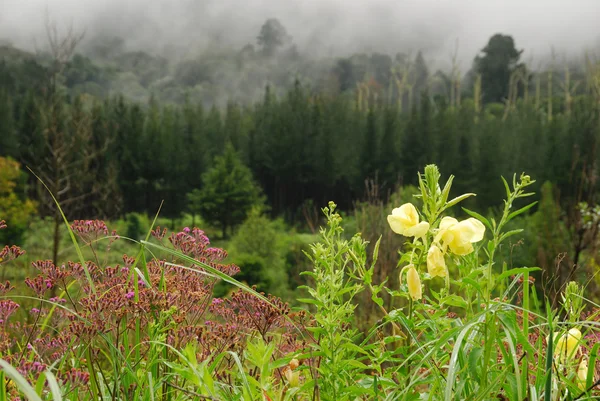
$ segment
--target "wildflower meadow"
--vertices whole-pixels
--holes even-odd
[[[369,243],[359,232],[347,232],[334,202],[321,209],[326,221],[305,257],[311,266],[299,291],[303,294],[293,305],[235,279],[241,272],[224,249],[212,245],[204,231],[192,226],[173,233],[154,224],[141,241],[118,234],[100,220],[63,220],[78,258],[58,265],[47,259],[30,262],[37,273],[20,283],[0,283],[0,400],[261,400],[265,401],[424,400],[583,400],[600,398],[598,364],[600,306],[586,297],[586,284],[572,280],[560,289],[559,302],[553,302],[535,283],[536,266],[514,266],[504,250],[521,229],[512,225],[514,219],[534,206],[529,189],[535,181],[525,173],[504,181],[505,195],[502,211],[492,218],[462,206],[474,193],[450,197],[454,176],[443,178],[436,165],[428,165],[418,176],[418,194],[390,210],[378,241]],[[395,257],[395,278],[378,279],[380,241],[389,233],[403,239]],[[27,253],[18,246],[6,246],[0,253],[0,269],[8,269]],[[355,321],[365,298],[373,308],[373,324],[360,328]],[[136,252],[123,255],[119,263],[113,263],[116,244],[131,241]],[[218,296],[216,286],[227,288]],[[0,220],[0,229],[7,229],[6,223]]]

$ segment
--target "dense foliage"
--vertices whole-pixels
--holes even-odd
[[[227,142],[231,142],[266,194],[274,215],[284,214],[291,219],[296,218],[305,199],[312,199],[318,204],[334,197],[344,200],[339,206],[347,208],[352,200],[362,198],[365,178],[376,178],[386,192],[398,184],[415,184],[414,171],[429,161],[437,161],[443,168],[465,172],[455,185],[462,189],[474,184],[480,195],[475,202],[484,209],[495,205],[494,200],[503,189],[492,178],[511,171],[528,170],[542,182],[551,180],[564,196],[576,201],[592,199],[597,165],[598,103],[594,94],[573,97],[567,105],[562,97],[547,98],[554,102],[552,114],[532,97],[502,106],[491,102],[480,110],[472,99],[462,99],[460,105],[450,105],[444,100],[423,96],[419,105],[414,105],[409,113],[398,112],[396,103],[388,104],[373,96],[359,104],[353,94],[334,96],[312,93],[298,84],[283,97],[276,97],[267,89],[263,101],[249,107],[232,103],[224,110],[188,103],[181,106],[161,106],[153,99],[146,105],[130,102],[120,97],[98,100],[55,94],[49,99],[32,91],[4,96],[0,111],[4,116],[0,138],[11,143],[2,146],[0,153],[16,158],[21,163],[47,175],[45,182],[53,181],[51,175],[63,177],[76,173],[81,177],[70,181],[71,194],[88,194],[85,208],[79,211],[80,215],[112,216],[133,211],[155,212],[162,199],[166,201],[163,213],[169,216],[176,215],[187,208],[186,193],[202,187],[202,174],[208,170]],[[84,178],[86,172],[93,172],[94,180]],[[69,186],[63,181],[56,189]]]
[[[299,400],[444,399],[573,400],[596,396],[598,336],[597,279],[600,220],[598,195],[600,120],[600,65],[588,58],[586,66],[563,66],[535,72],[524,63],[512,37],[494,34],[464,77],[457,69],[431,74],[423,55],[357,54],[334,60],[313,60],[297,51],[281,22],[269,18],[261,28],[255,47],[210,52],[177,60],[124,49],[118,38],[97,38],[75,54],[80,38],[49,36],[50,52],[33,55],[5,45],[0,47],[0,230],[0,399],[124,399]],[[169,235],[148,218],[158,211],[174,227],[183,214],[193,224]],[[319,229],[319,242],[288,229],[293,224],[316,232],[323,219],[317,206],[337,198],[343,218],[334,202],[323,210],[327,227]],[[196,221],[224,239],[234,255],[212,245]],[[42,260],[29,259],[18,245],[24,242],[43,250]],[[109,217],[126,229],[122,238],[101,220],[73,220]],[[256,291],[275,291],[302,308],[294,312],[282,299]],[[16,259],[36,271],[4,271]],[[444,182],[433,163],[458,174]],[[522,201],[539,191],[539,200]],[[515,171],[525,173],[505,181]]]
[[[24,233],[28,227],[31,219],[36,211],[36,204],[23,196],[22,188],[19,187],[25,177],[23,176],[18,163],[13,160],[0,157],[0,208],[10,229],[6,229],[0,233],[0,243],[8,243],[12,241],[20,242]]]
[[[174,233],[156,227],[139,243],[137,256],[124,255],[120,264],[112,265],[103,260],[115,242],[124,240],[99,220],[76,220],[68,226],[80,260],[58,265],[42,260],[33,262],[37,276],[24,278],[27,292],[17,292],[9,281],[0,285],[0,353],[0,400],[189,400],[342,401],[408,399],[452,400],[456,399],[553,400],[595,399],[598,395],[598,307],[585,298],[586,289],[573,280],[561,289],[561,301],[554,305],[532,285],[535,267],[508,266],[501,248],[523,230],[509,227],[516,218],[529,210],[535,203],[520,205],[535,182],[526,174],[504,182],[507,196],[498,217],[488,218],[465,208],[468,218],[459,220],[447,214],[474,195],[470,192],[451,198],[453,175],[444,182],[436,166],[430,164],[418,176],[419,202],[407,202],[387,211],[387,229],[403,240],[396,258],[400,282],[378,281],[380,239],[371,251],[360,233],[347,237],[334,203],[323,209],[327,222],[307,255],[313,267],[304,274],[312,278],[304,288],[309,296],[298,300],[306,306],[296,312],[278,298],[262,294],[234,279],[240,268],[224,261],[228,252],[211,246],[204,232],[196,228]],[[356,327],[358,300],[363,292],[376,307],[377,320],[363,329]],[[25,254],[15,246],[0,251],[2,266]],[[215,297],[214,288],[219,281],[238,288],[226,297]],[[34,299],[36,306],[24,311],[22,306]],[[396,302],[389,304],[381,297],[385,294]]]
[[[129,60],[136,74],[151,82],[157,71],[173,71],[166,66],[155,69],[147,55],[124,57],[116,42],[95,57],[99,65],[79,54],[65,59],[59,48],[53,54],[32,55],[5,47],[0,68],[0,156],[9,156],[36,173],[50,190],[43,189],[37,178],[27,173],[12,198],[35,200],[41,217],[51,217],[52,261],[59,263],[62,219],[48,193],[52,193],[70,218],[126,218],[132,238],[140,238],[139,215],[154,215],[162,205],[160,216],[174,220],[187,212],[220,229],[220,235],[233,234],[255,204],[264,202],[271,217],[283,217],[288,224],[305,225],[315,231],[319,223],[318,206],[337,198],[340,210],[355,211],[355,221],[373,242],[377,237],[377,224],[363,216],[381,214],[392,196],[417,183],[415,172],[434,160],[444,171],[459,171],[453,187],[456,193],[474,191],[479,194],[465,203],[490,214],[497,212],[504,189],[496,177],[526,170],[537,179],[534,190],[541,190],[542,202],[526,222],[534,231],[512,255],[522,261],[533,259],[546,273],[548,282],[555,280],[553,295],[575,274],[575,265],[591,272],[596,265],[597,219],[598,136],[600,132],[600,68],[589,59],[585,69],[577,66],[556,70],[534,72],[521,62],[521,54],[510,35],[494,35],[475,61],[472,69],[463,79],[455,69],[450,75],[431,74],[421,53],[412,60],[404,56],[356,55],[339,59],[328,67],[328,78],[317,83],[301,79],[284,86],[270,80],[260,99],[251,104],[238,101],[234,91],[225,106],[188,97],[175,104],[165,102],[161,91],[144,101],[136,101],[125,86],[118,88],[124,95],[79,90],[81,81],[118,82],[103,72],[101,59]],[[284,28],[271,19],[260,32],[260,61],[281,66],[276,60],[289,58],[284,47],[291,45]],[[270,258],[261,253],[238,256],[239,262],[262,271]],[[12,221],[10,239],[2,239],[3,244],[20,242],[16,231],[25,229]],[[258,285],[282,282],[250,274],[247,278]],[[389,274],[393,269],[389,256],[382,272]],[[203,75],[192,69],[189,76],[204,80]],[[551,224],[543,219],[549,212],[554,217]],[[279,261],[273,264],[285,269],[288,264]],[[0,205],[2,216],[10,212]],[[295,282],[293,274],[286,281]]]
[[[533,257],[546,271],[581,264],[584,251],[596,249],[597,231],[594,227],[598,169],[598,136],[600,132],[600,69],[590,58],[584,70],[579,67],[533,72],[520,62],[520,55],[511,36],[495,35],[475,60],[473,68],[463,79],[456,70],[449,75],[430,74],[422,54],[418,54],[413,61],[400,55],[395,60],[379,54],[341,58],[330,66],[328,79],[318,84],[298,80],[289,86],[273,84],[263,88],[262,99],[251,104],[235,101],[235,91],[225,107],[209,106],[190,97],[177,104],[163,103],[160,95],[139,103],[130,96],[83,93],[70,84],[77,68],[90,67],[89,78],[98,72],[91,61],[76,55],[65,61],[47,62],[51,55],[32,56],[14,50],[5,54],[0,70],[0,156],[9,156],[36,172],[71,218],[136,218],[130,213],[155,214],[162,203],[161,216],[174,219],[186,211],[220,226],[221,235],[242,223],[259,196],[252,182],[258,183],[272,217],[282,216],[289,224],[307,224],[314,230],[319,219],[316,206],[337,198],[341,210],[352,210],[359,201],[384,201],[399,188],[416,184],[415,172],[434,161],[445,171],[459,171],[454,186],[457,193],[473,190],[480,195],[467,201],[467,206],[495,212],[504,190],[496,177],[525,170],[537,179],[534,190],[549,182],[542,194],[560,224],[545,226],[540,218],[530,223],[541,231],[527,242],[528,249],[515,257]],[[38,201],[40,215],[53,217],[53,261],[58,261],[61,219],[47,192],[33,175],[20,186],[19,198]],[[262,58],[284,57],[282,48],[290,44],[284,29],[271,20],[262,31]],[[244,201],[231,212],[221,208],[234,198]],[[136,68],[151,67],[149,62],[135,62]],[[590,269],[595,265],[593,258],[586,258]],[[571,274],[561,274],[560,284]]]

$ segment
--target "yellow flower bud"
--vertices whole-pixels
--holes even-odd
[[[472,244],[482,240],[485,232],[485,226],[479,220],[472,218],[459,222],[455,218],[449,217],[444,217],[440,223],[438,233],[434,240],[441,245],[444,252],[450,247],[451,252],[457,255],[466,255],[471,253],[474,249]]]
[[[444,257],[442,252],[436,245],[432,245],[429,250],[427,256],[427,265],[428,273],[433,277],[445,277],[447,274],[447,270]]]
[[[407,283],[410,297],[414,300],[420,300],[422,297],[422,291],[420,278],[418,273],[413,264],[406,267],[408,268],[407,275]]]
[[[290,367],[286,367],[284,371],[284,374],[291,388],[292,387],[297,387],[299,386],[300,378],[300,372],[298,371],[293,371]]]
[[[408,237],[415,237],[419,238],[425,236],[429,229],[429,223],[425,222],[419,222],[419,216],[415,207],[411,203],[407,203],[392,210],[392,214],[387,217],[388,222],[391,228],[396,233]]]
[[[581,340],[582,334],[577,328],[573,328],[559,338],[556,342],[555,353],[555,357],[559,358],[561,362],[565,362],[567,359],[571,359],[576,355],[579,348],[579,344]],[[554,338],[558,337],[559,333],[555,333]]]
[[[580,363],[578,367],[577,374],[577,382],[578,386],[581,390],[585,390],[586,388],[586,384],[588,372],[588,363],[586,359],[587,358],[583,358]]]

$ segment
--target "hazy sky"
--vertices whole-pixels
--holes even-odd
[[[468,63],[492,34],[499,32],[513,35],[518,47],[526,51],[524,58],[548,54],[552,45],[560,54],[581,55],[584,49],[600,50],[600,0],[297,0],[0,0],[0,39],[7,39],[18,45],[31,47],[35,40],[39,47],[44,43],[43,28],[45,9],[61,25],[72,23],[79,30],[86,29],[88,39],[99,32],[124,37],[129,48],[140,48],[158,52],[173,44],[193,54],[218,39],[221,46],[239,46],[254,42],[261,25],[267,18],[275,17],[281,21],[301,50],[317,49],[320,54],[345,54],[351,51],[381,51],[388,52],[424,50],[429,61],[440,62],[448,60],[458,38],[460,58]]]

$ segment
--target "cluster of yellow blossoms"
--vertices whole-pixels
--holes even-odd
[[[557,363],[564,365],[575,359],[578,353],[582,339],[582,334],[579,329],[573,328],[562,334],[556,331],[553,335],[555,345],[554,352],[554,357]],[[577,369],[577,382],[578,386],[581,390],[585,390],[588,373],[588,363],[587,358],[583,355]]]
[[[447,251],[460,256],[470,254],[474,249],[472,244],[482,240],[485,232],[485,227],[479,220],[472,218],[461,221],[451,217],[445,217],[440,221],[439,228],[434,230],[434,239],[427,253],[427,269],[430,277],[446,277],[447,269],[444,257]],[[413,237],[423,239],[430,230],[430,224],[426,221],[421,222],[416,207],[409,202],[392,210],[392,214],[387,218],[391,228],[395,233],[408,237]],[[410,264],[402,270],[407,270],[407,283],[410,297],[414,300],[422,299],[422,293],[420,277],[414,265]]]
[[[472,244],[482,240],[485,232],[485,226],[477,219],[471,218],[461,221],[451,217],[443,217],[437,229],[432,229],[433,240],[428,250],[426,259],[428,272],[431,277],[446,277],[448,273],[445,256],[448,252],[461,256],[467,255],[475,251]],[[426,245],[426,236],[430,230],[430,223],[421,220],[414,204],[407,203],[392,210],[392,214],[387,217],[388,222],[392,230],[396,233],[404,236],[422,240]],[[563,365],[574,359],[579,350],[582,337],[580,330],[573,328],[561,335],[561,332],[554,333],[553,338],[555,345],[554,355],[556,362]],[[422,287],[420,277],[416,267],[411,263],[403,268],[401,276],[405,270],[409,295],[415,301],[422,298]],[[588,363],[586,358],[582,357],[577,369],[576,376],[578,387],[584,391],[588,372]]]

